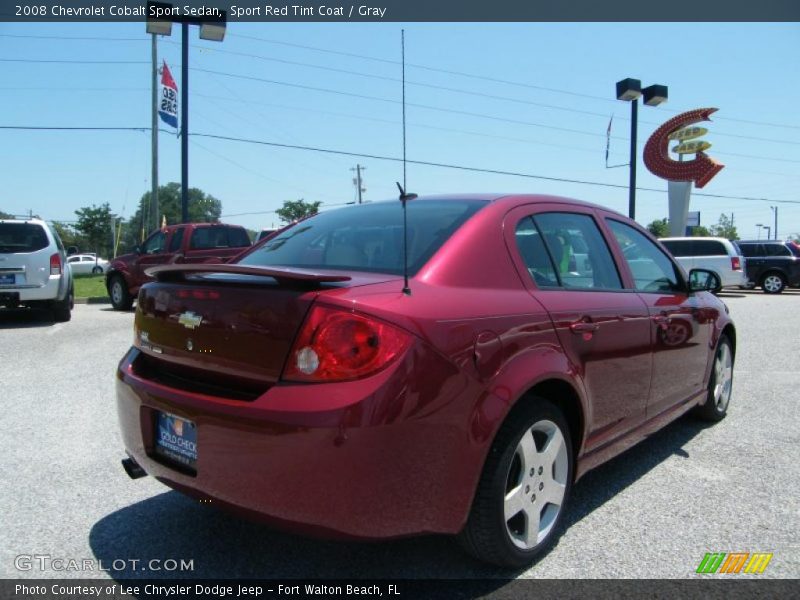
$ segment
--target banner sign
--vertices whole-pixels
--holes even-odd
[[[175,82],[165,61],[162,68],[161,87],[161,92],[159,101],[158,112],[162,120],[169,125],[177,129],[178,125],[178,119],[177,115],[178,107],[178,90]]]

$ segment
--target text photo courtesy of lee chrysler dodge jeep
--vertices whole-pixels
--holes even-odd
[[[131,253],[116,257],[112,262],[106,276],[106,284],[114,310],[129,310],[140,287],[153,279],[146,275],[145,270],[158,265],[193,263],[225,263],[251,245],[247,232],[243,227],[216,223],[192,223],[165,227],[153,233]]]

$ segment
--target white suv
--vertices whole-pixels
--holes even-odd
[[[744,258],[733,243],[726,238],[714,237],[674,237],[660,239],[661,243],[667,248],[687,272],[694,268],[703,268],[713,271],[720,277],[721,285],[713,292],[717,292],[724,287],[743,286],[747,285],[747,278]]]
[[[16,308],[21,305],[50,308],[56,321],[70,321],[74,299],[74,291],[71,270],[66,261],[65,249],[56,232],[44,221],[37,219],[22,220],[0,220],[0,307]]]

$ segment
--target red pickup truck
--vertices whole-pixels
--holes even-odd
[[[224,263],[251,245],[248,234],[243,227],[216,223],[193,223],[168,226],[153,233],[132,253],[119,256],[112,261],[106,275],[106,284],[114,310],[129,310],[141,286],[152,279],[145,274],[144,270],[157,265],[179,263]]]

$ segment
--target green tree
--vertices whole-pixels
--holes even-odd
[[[72,227],[64,223],[54,221],[52,224],[62,241],[65,247],[69,248],[69,247],[73,246],[77,247],[79,252],[82,250],[89,249],[89,244],[87,238],[78,232]]]
[[[112,252],[112,225],[115,221],[107,202],[99,206],[84,207],[74,212],[79,217],[74,229],[85,238],[87,246],[86,250],[95,252],[103,256],[110,256]]]
[[[669,237],[669,229],[668,222],[667,218],[655,220],[647,225],[647,229],[657,238],[665,237]]]
[[[691,229],[691,237],[708,237],[712,235],[709,229],[704,226],[700,225],[701,226],[693,226]]]
[[[312,202],[305,202],[303,198],[295,201],[284,201],[282,208],[275,211],[280,219],[286,223],[291,223],[312,215],[317,214],[322,201]]]
[[[709,230],[712,236],[726,238],[732,241],[739,239],[738,233],[733,223],[732,219],[723,213],[720,216],[718,223],[710,227]]]
[[[0,219],[13,219],[13,215],[0,211]]]

